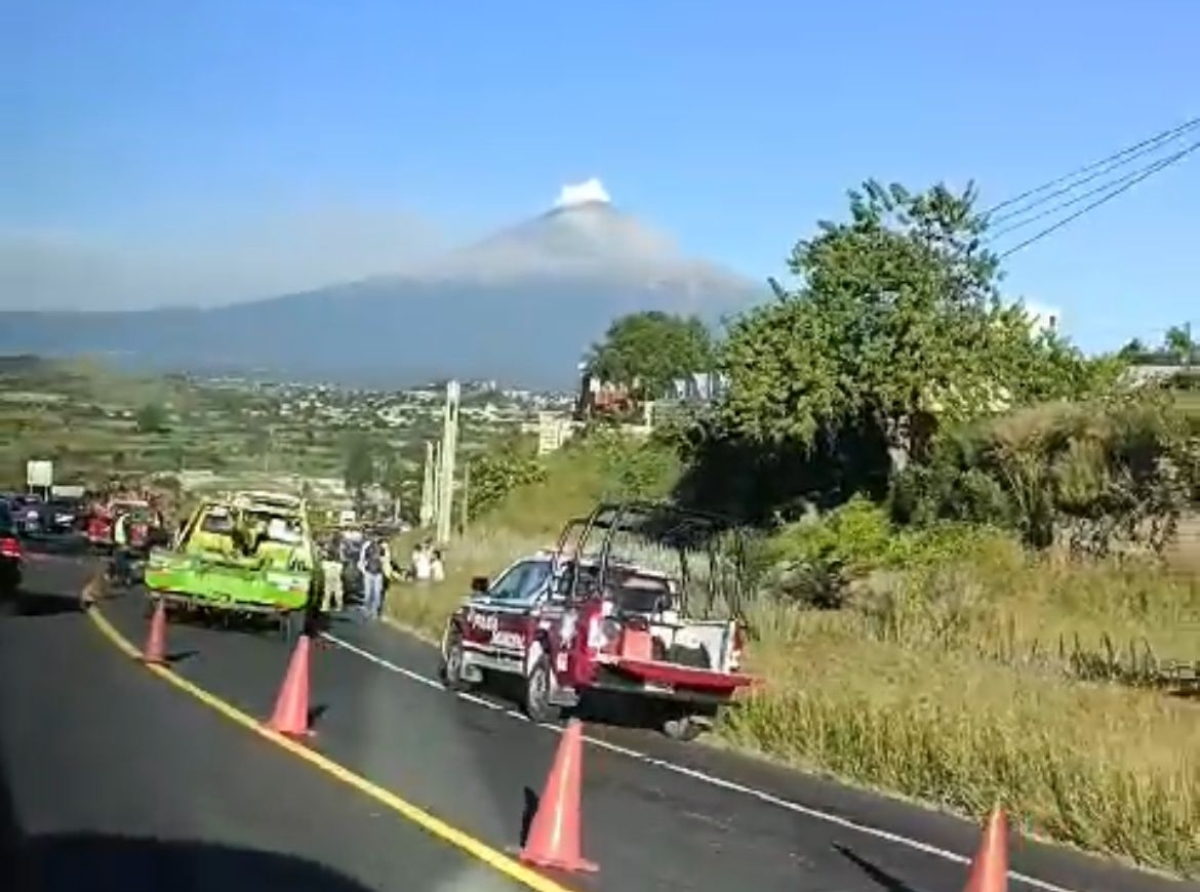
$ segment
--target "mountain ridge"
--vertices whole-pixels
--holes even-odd
[[[215,365],[230,373],[242,368],[275,368],[281,376],[363,383],[365,377],[416,380],[449,376],[495,378],[515,384],[544,387],[573,385],[579,359],[617,315],[651,309],[698,315],[711,325],[763,295],[766,289],[715,264],[685,256],[670,238],[600,199],[561,205],[409,269],[338,284],[211,307],[171,307],[123,311],[19,310],[0,313],[0,353],[101,354],[138,369],[198,371]]]

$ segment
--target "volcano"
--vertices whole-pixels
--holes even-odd
[[[695,314],[711,323],[752,303],[764,290],[757,284],[681,252],[672,239],[612,205],[597,180],[565,188],[551,210],[396,275],[378,276],[347,284],[211,308],[171,308],[116,312],[0,312],[0,352],[49,355],[100,354],[139,369],[261,373],[279,377],[387,386],[439,377],[488,378],[537,387],[572,386],[580,357],[618,315],[645,310]]]

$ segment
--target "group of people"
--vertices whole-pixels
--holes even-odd
[[[372,536],[348,536],[344,533],[326,542],[323,549],[322,568],[324,593],[322,607],[323,612],[345,609],[346,578],[361,580],[362,594],[361,611],[365,618],[378,619],[382,612],[384,597],[391,583],[405,578],[420,582],[437,582],[444,579],[445,574],[441,551],[429,539],[414,546],[409,567],[402,569],[395,564],[387,538]]]
[[[412,578],[416,581],[421,582],[429,581],[438,582],[443,581],[445,572],[441,551],[433,545],[432,541],[428,539],[414,546],[412,553],[410,570]]]
[[[383,537],[362,537],[360,542],[343,534],[326,541],[322,550],[323,612],[345,609],[346,577],[361,580],[362,590],[361,612],[368,618],[378,618],[382,610],[384,593],[387,585],[396,575],[388,542]]]
[[[160,514],[150,511],[118,510],[112,520],[112,555],[109,567],[109,575],[114,584],[127,587],[134,582],[133,564],[140,558],[144,558],[151,547],[164,544],[170,539]]]

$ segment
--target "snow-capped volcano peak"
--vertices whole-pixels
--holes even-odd
[[[409,271],[410,276],[424,281],[473,287],[544,288],[551,281],[566,294],[585,287],[592,293],[636,294],[646,289],[677,294],[679,311],[692,308],[695,302],[757,292],[753,284],[704,261],[686,256],[671,236],[615,207],[602,183],[596,178],[562,187],[554,207],[541,214],[502,229]]]
[[[554,204],[554,209],[563,209],[592,203],[611,204],[611,198],[601,181],[597,178],[593,177],[581,183],[564,185],[560,190],[559,195]]]

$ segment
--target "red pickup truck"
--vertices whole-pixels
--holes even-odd
[[[447,687],[458,690],[485,682],[489,675],[519,679],[522,707],[535,721],[554,721],[564,709],[579,707],[586,701],[618,710],[622,720],[650,724],[676,739],[692,739],[711,725],[719,710],[732,703],[735,692],[755,682],[739,668],[746,627],[739,615],[737,589],[724,588],[722,610],[713,611],[715,592],[708,591],[702,617],[689,615],[701,588],[725,586],[732,574],[718,572],[703,580],[688,571],[687,551],[695,552],[695,542],[680,543],[681,572],[668,573],[639,561],[621,560],[613,554],[613,538],[633,525],[642,529],[650,514],[672,513],[686,524],[706,519],[705,515],[644,503],[599,506],[586,521],[575,521],[565,530],[557,549],[517,560],[494,581],[475,579],[472,594],[448,622],[442,640],[441,675]],[[572,528],[584,526],[574,547],[566,547]],[[587,540],[599,536],[599,552],[588,555]]]

